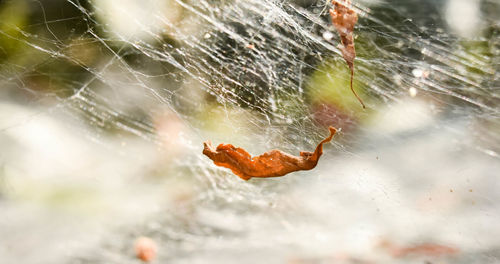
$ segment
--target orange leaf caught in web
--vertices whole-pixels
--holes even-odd
[[[352,9],[351,4],[351,0],[332,0],[332,4],[334,5],[334,9],[329,10],[332,21],[333,24],[340,36],[342,45],[338,46],[342,54],[342,55],[349,67],[351,72],[350,85],[351,90],[360,103],[365,109],[365,106],[361,98],[357,94],[353,88],[354,64],[354,60],[356,56],[354,43],[354,39],[353,35],[354,27],[358,19],[356,12]]]
[[[231,169],[232,172],[247,181],[253,177],[265,178],[270,177],[279,177],[295,171],[304,170],[312,170],[317,164],[319,159],[323,152],[323,144],[331,141],[337,130],[333,127],[329,127],[330,135],[319,143],[314,152],[300,152],[300,156],[296,156],[277,150],[272,150],[253,158],[248,152],[241,148],[237,148],[230,144],[221,144],[215,148],[212,146],[210,141],[204,142],[203,154],[213,160],[215,165]]]

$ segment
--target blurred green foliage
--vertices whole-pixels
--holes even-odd
[[[24,37],[22,33],[28,22],[29,11],[28,6],[24,0],[19,0],[17,1],[8,1],[0,5],[0,48],[0,60],[2,61],[7,59],[11,55],[17,53],[21,49],[26,48],[25,45],[20,45]]]

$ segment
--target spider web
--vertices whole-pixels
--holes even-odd
[[[0,193],[7,197],[11,226],[19,216],[17,204],[43,204],[55,193],[54,186],[70,193],[69,205],[77,192],[80,196],[77,203],[95,194],[98,201],[82,207],[112,208],[113,214],[94,213],[105,219],[128,216],[132,220],[98,224],[120,234],[87,228],[103,235],[103,241],[60,233],[59,239],[71,239],[76,245],[63,246],[71,253],[70,259],[82,263],[135,263],[130,242],[139,235],[147,235],[159,242],[159,262],[275,262],[310,263],[334,261],[418,262],[435,260],[486,263],[497,262],[499,229],[494,227],[498,214],[496,173],[500,168],[499,18],[500,6],[495,0],[471,1],[355,1],[353,7],[360,17],[355,29],[356,52],[354,86],[369,108],[364,110],[349,89],[350,74],[338,48],[339,38],[328,17],[329,1],[228,0],[216,1],[159,0],[20,1],[0,1],[2,21],[0,25],[2,91],[1,142],[7,153],[0,160],[4,170],[0,182]],[[311,149],[326,135],[329,124],[341,129],[315,170],[291,174],[281,179],[243,181],[200,154],[204,140],[241,146],[254,155],[276,148],[292,153]],[[447,255],[417,254],[397,257],[398,247],[433,243],[455,247],[459,253]],[[47,250],[56,253],[46,263],[66,261],[55,241]],[[36,261],[43,254],[35,252],[25,262]],[[40,239],[48,239],[43,232],[35,231]],[[43,181],[42,194],[34,190]],[[48,214],[44,219],[48,223],[54,218]],[[13,236],[7,229],[0,234]],[[86,185],[83,192],[75,186]]]

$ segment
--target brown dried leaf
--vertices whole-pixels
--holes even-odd
[[[323,152],[323,144],[329,142],[333,137],[337,130],[333,127],[329,127],[330,135],[318,144],[314,152],[300,152],[300,156],[296,156],[277,150],[271,150],[259,156],[252,158],[250,154],[241,148],[237,148],[230,144],[220,144],[216,149],[212,146],[210,141],[204,142],[203,154],[213,160],[215,165],[231,169],[232,172],[247,181],[253,177],[265,178],[270,177],[279,177],[295,171],[304,170],[312,170],[317,164],[319,159]]]
[[[330,14],[333,24],[340,36],[342,45],[338,46],[344,58],[350,69],[351,73],[350,86],[351,90],[356,97],[364,108],[366,108],[361,98],[357,94],[353,88],[354,64],[354,60],[356,56],[354,43],[354,39],[353,35],[354,27],[358,19],[356,12],[351,8],[351,0],[332,0],[332,4],[334,5],[334,9],[330,9]]]

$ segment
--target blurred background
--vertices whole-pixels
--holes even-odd
[[[500,4],[499,0],[354,0],[353,7],[360,17],[354,31],[356,48],[354,87],[368,106],[364,110],[349,89],[350,72],[337,47],[340,41],[327,13],[333,4],[325,0],[13,0],[1,0],[0,5],[0,263],[140,263],[133,245],[139,237],[150,237],[158,249],[152,263],[500,263],[500,73]],[[314,170],[293,173],[281,178],[242,180],[228,170],[216,166],[201,153],[204,140],[243,147],[254,156],[275,148],[297,155],[302,150],[311,151],[328,132],[329,125],[341,128]]]

